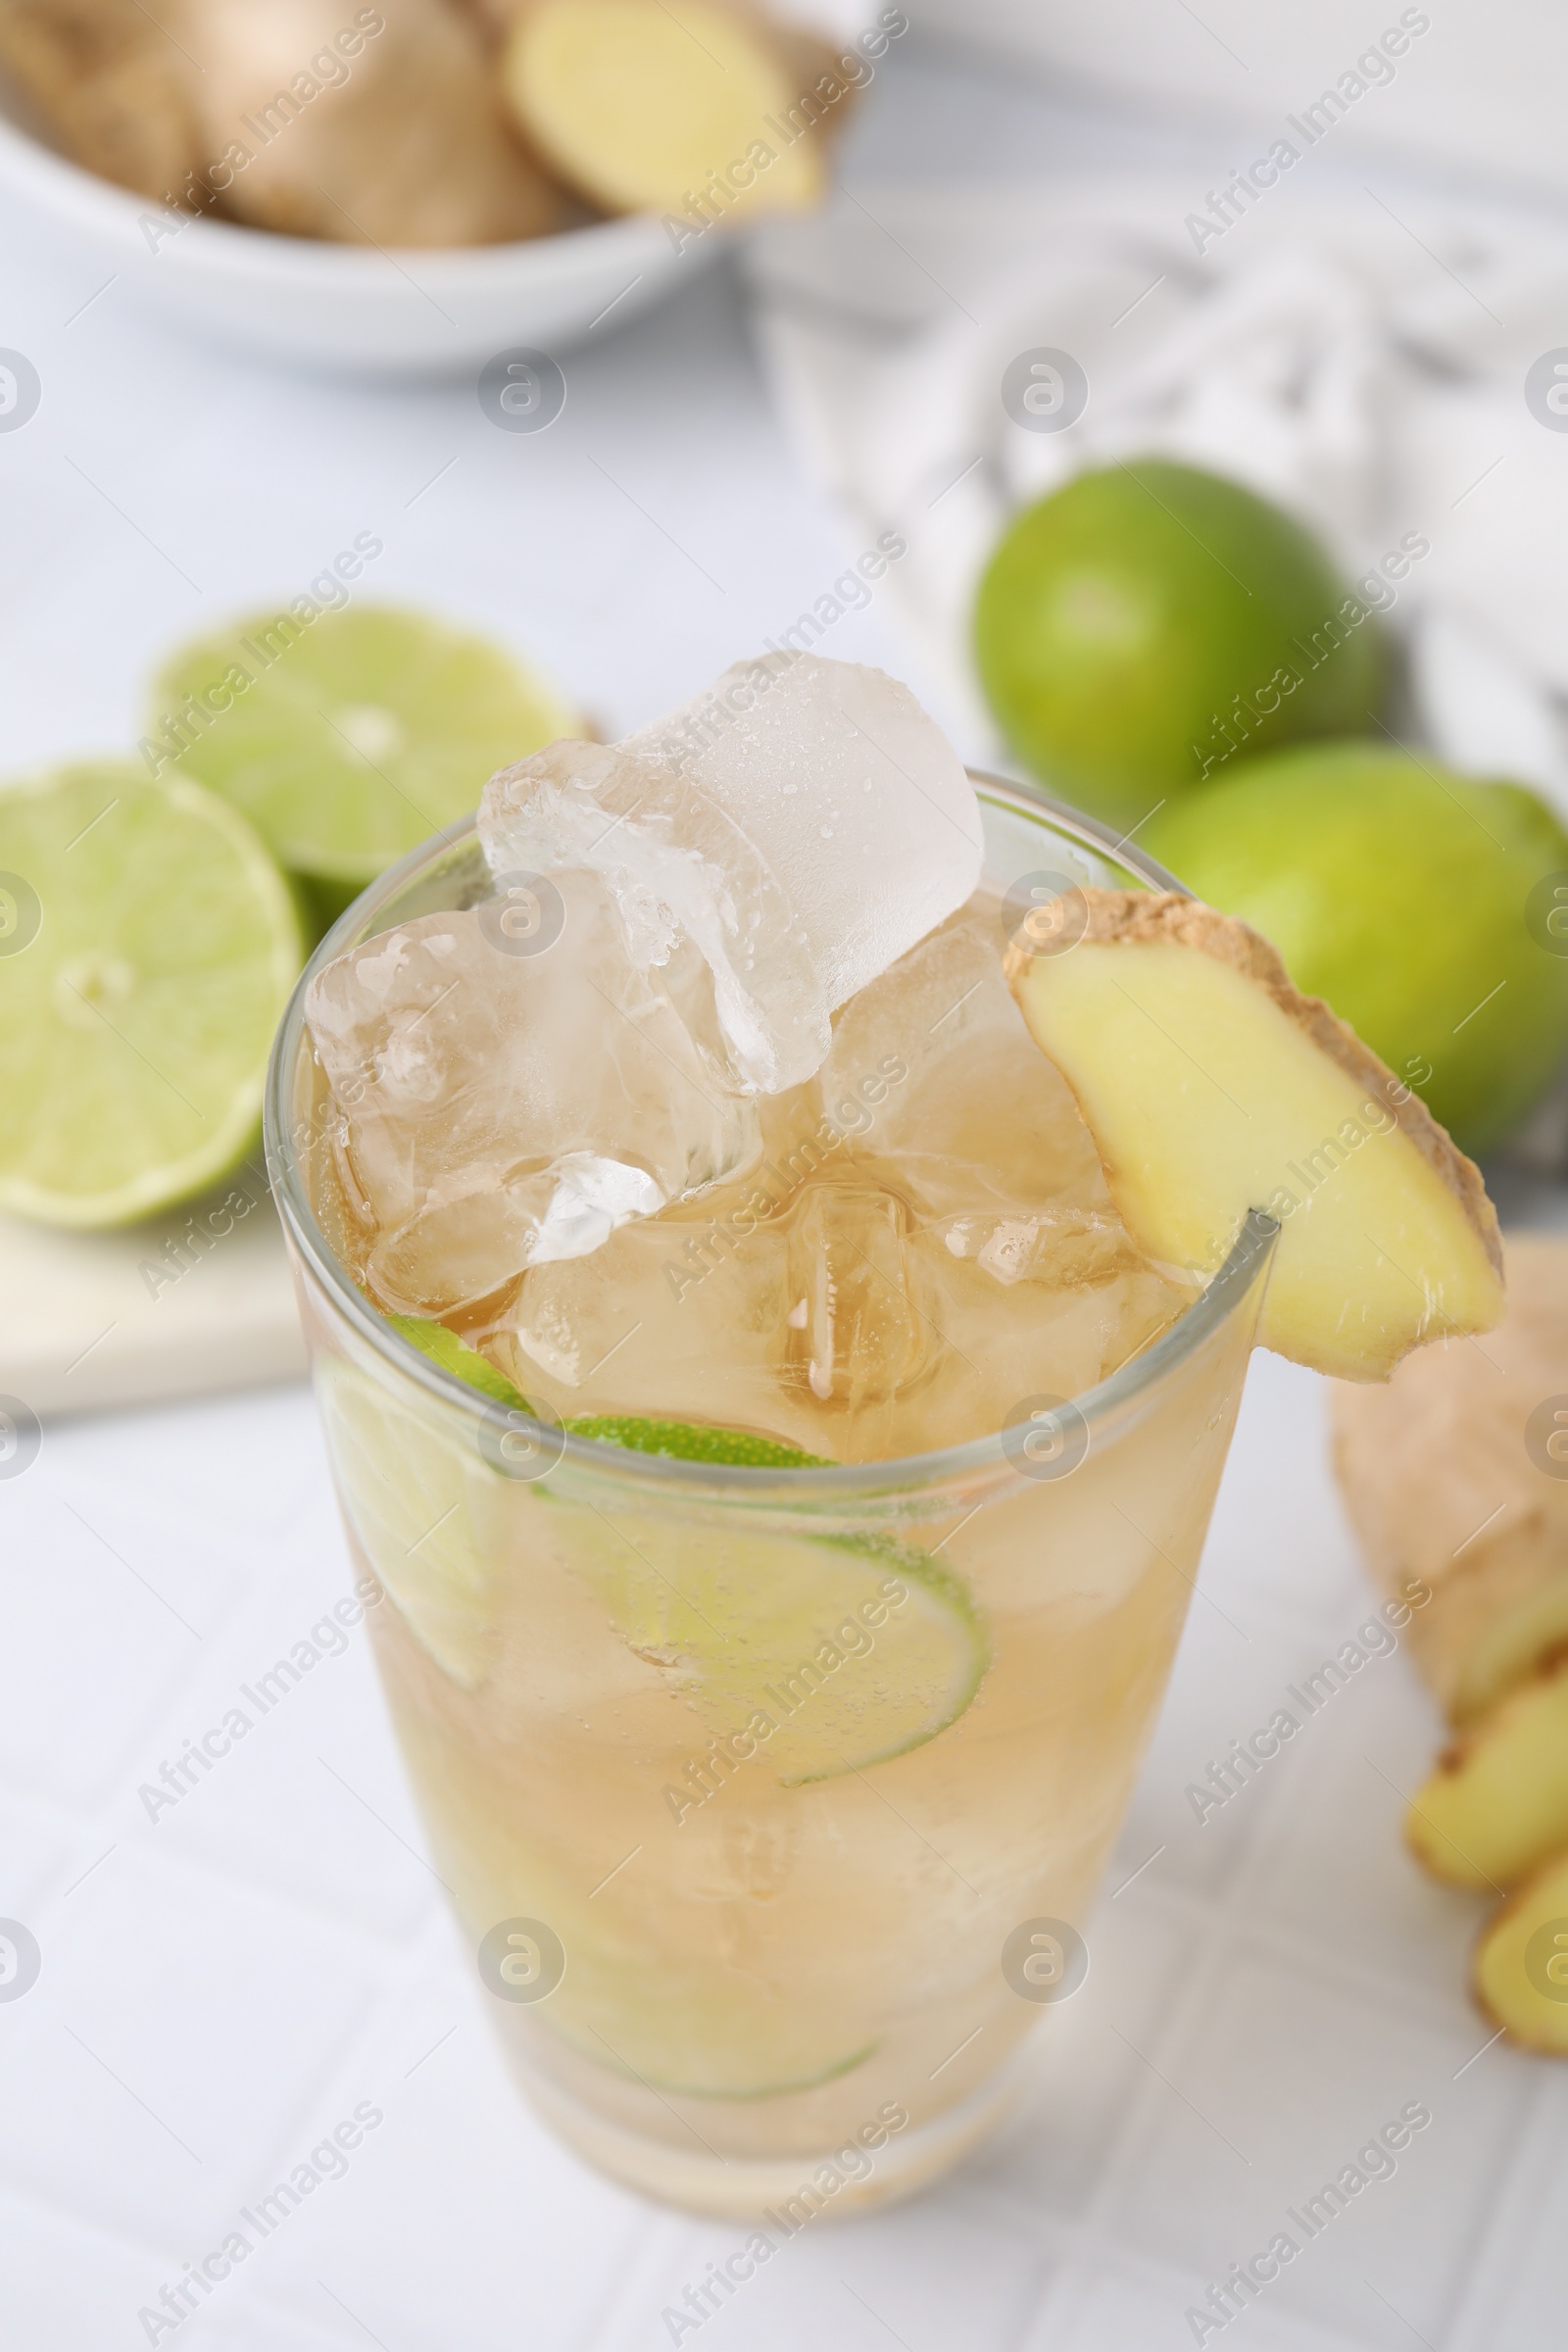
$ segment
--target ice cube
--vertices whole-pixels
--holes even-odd
[[[825,1109],[842,1124],[860,1116],[851,1150],[908,1199],[922,1220],[998,1210],[1037,1211],[1067,1195],[1077,1208],[1116,1222],[1099,1156],[1064,1079],[1030,1037],[1003,975],[1004,933],[1000,911],[983,907],[961,916],[916,946],[843,1010],[817,1085]]]
[[[809,1442],[784,1409],[776,1369],[785,1344],[789,1297],[786,1242],[781,1232],[767,1225],[738,1232],[726,1217],[683,1212],[625,1224],[589,1257],[533,1266],[484,1341],[485,1350],[529,1396],[542,1397],[564,1416],[622,1413],[749,1429],[803,1444]],[[703,1197],[721,1207],[730,1187]]]
[[[916,1229],[906,1246],[908,1264],[940,1342],[933,1348],[932,1370],[901,1414],[900,1436],[907,1450],[956,1443],[1001,1428],[1026,1396],[1082,1395],[1147,1345],[1191,1302],[1194,1292],[1171,1283],[1145,1261],[1115,1220],[1099,1230],[1087,1262],[1075,1266],[1071,1253],[1058,1249],[1059,1234],[1024,1267],[988,1250],[955,1251],[952,1226]]]
[[[532,1264],[592,1251],[621,1223],[744,1167],[760,1150],[755,1105],[720,1087],[695,1046],[658,969],[639,970],[627,959],[617,916],[598,877],[564,871],[554,878],[559,919],[542,951],[517,953],[518,938],[474,911],[426,914],[349,952],[316,975],[307,998],[307,1022],[343,1121],[333,1150],[344,1191],[364,1224],[361,1266],[374,1296],[393,1310],[443,1313],[487,1298]]]
[[[780,1092],[811,1076],[829,1048],[829,1015],[964,902],[979,882],[982,843],[978,804],[958,758],[905,686],[868,667],[779,652],[730,668],[710,692],[612,747],[561,742],[492,778],[481,803],[478,831],[493,872],[549,872],[585,865],[603,874],[614,895],[634,962],[660,964],[682,938],[696,945],[711,973],[713,1028],[706,1042],[722,1055],[735,1084],[762,1093]]]
[[[818,1402],[855,1411],[889,1402],[920,1373],[927,1357],[926,1327],[910,1292],[905,1245],[908,1210],[897,1197],[867,1184],[830,1183],[807,1186],[789,1217],[789,1285],[792,1302],[786,1321],[794,1343],[786,1355]]]
[[[936,1220],[927,1230],[937,1235],[951,1258],[969,1260],[994,1281],[1009,1287],[1024,1281],[1062,1290],[1094,1286],[1140,1262],[1136,1249],[1118,1217],[1061,1201],[1028,1214],[958,1214]]]
[[[908,1253],[908,1215],[902,1201],[872,1184],[812,1180],[786,1190],[776,1146],[761,1168],[742,1184],[721,1186],[655,1220],[628,1223],[589,1258],[532,1267],[482,1341],[486,1352],[528,1395],[543,1397],[564,1416],[621,1412],[752,1429],[839,1460],[866,1459],[893,1446],[894,1419],[942,1343],[920,1309],[930,1287]]]

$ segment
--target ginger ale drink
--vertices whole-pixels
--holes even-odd
[[[507,2049],[529,2093],[583,2153],[648,2192],[737,2215],[848,2207],[908,2190],[950,2163],[998,2112],[1016,2043],[1092,1966],[1091,1900],[1164,1687],[1232,1426],[1269,1253],[1250,1231],[1205,1289],[1146,1258],[1122,1224],[1071,1093],[1026,1031],[1002,970],[1009,938],[1070,954],[1080,886],[1162,879],[1081,821],[963,772],[906,695],[876,674],[811,662],[730,672],[754,693],[737,716],[726,696],[616,747],[558,746],[492,784],[475,832],[432,847],[368,892],[319,950],[278,1045],[270,1134],[334,1471],[357,1561],[385,1591],[369,1621],[411,1780]]]

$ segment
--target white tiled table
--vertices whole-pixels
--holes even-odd
[[[1398,1842],[1399,1795],[1425,1771],[1438,1727],[1402,1657],[1375,1662],[1238,1801],[1200,1827],[1182,1791],[1371,1605],[1325,1478],[1316,1383],[1259,1357],[1173,1688],[1091,1936],[1089,1984],[1053,2019],[1018,2118],[943,2189],[883,2219],[806,2231],[700,2329],[676,2331],[661,2316],[737,2236],[647,2206],[591,2176],[533,2124],[500,2074],[474,1968],[443,1912],[358,1632],[174,1805],[150,1819],[137,1793],[348,1590],[349,1572],[309,1396],[298,1388],[52,1427],[26,1476],[0,1485],[0,1914],[26,1922],[44,1955],[38,1984],[0,2010],[0,2344],[6,2352],[127,2352],[150,2339],[137,2315],[365,2101],[383,2120],[191,2317],[156,2335],[185,2351],[641,2352],[701,2335],[702,2351],[1155,2352],[1195,2340],[1182,2314],[1409,2100],[1428,2104],[1433,2124],[1237,2324],[1253,2347],[1527,2352],[1559,2341],[1568,2281],[1568,2079],[1487,2041],[1459,1987],[1474,1907],[1422,1883]],[[538,440],[494,433],[466,385],[381,391],[302,382],[162,336],[19,222],[0,219],[8,269],[0,342],[26,350],[45,381],[38,417],[0,445],[7,530],[0,684],[5,766],[133,738],[139,681],[162,649],[218,612],[293,595],[359,529],[385,539],[372,586],[513,635],[613,729],[649,715],[782,627],[843,568],[846,550],[793,472],[766,407],[727,270],[570,367],[567,414]],[[988,116],[939,72],[919,95],[932,145],[982,138]],[[907,667],[872,610],[837,623],[828,651]]]
[[[190,2348],[382,2344],[388,2352],[509,2352],[516,2344],[640,2352],[674,2340],[662,2316],[742,2233],[662,2213],[602,2183],[547,2138],[502,2079],[477,1978],[427,1866],[359,1630],[153,1821],[136,1792],[323,1617],[350,1578],[309,1395],[297,1388],[51,1430],[36,1465],[3,1492],[6,1564],[0,1590],[0,1908],[31,1926],[45,1965],[24,2000],[0,2006],[0,2342],[24,2352],[118,2352],[148,2339],[136,2316],[366,2100],[385,2119],[176,2332]],[[1259,1356],[1172,1691],[1089,1938],[1094,1962],[1083,1992],[1049,2020],[1022,2111],[947,2187],[881,2219],[803,2233],[698,2331],[715,2352],[902,2341],[912,2352],[1155,2352],[1194,2340],[1182,2314],[1411,2100],[1433,2113],[1397,2165],[1308,2245],[1244,2322],[1255,2344],[1463,2351],[1557,2341],[1567,2274],[1568,2082],[1488,2039],[1458,1988],[1475,1907],[1425,1884],[1398,1845],[1399,1796],[1424,1770],[1436,1726],[1402,1655],[1374,1661],[1229,1808],[1199,1825],[1182,1790],[1366,1616],[1369,1599],[1321,1467],[1320,1396],[1311,1377]]]

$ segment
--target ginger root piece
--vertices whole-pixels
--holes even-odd
[[[1253,1206],[1281,1222],[1260,1327],[1262,1343],[1298,1362],[1356,1381],[1382,1380],[1410,1348],[1432,1339],[1488,1330],[1502,1313],[1501,1254],[1495,1217],[1478,1173],[1417,1100],[1322,1004],[1296,990],[1273,949],[1244,923],[1178,895],[1087,889],[1062,900],[1062,934],[1038,954],[1021,931],[1006,954],[1007,978],[1035,1040],[1065,1074],[1101,1154],[1116,1206],[1133,1235],[1153,1258],[1205,1275],[1219,1267]]]
[[[1424,1350],[1400,1366],[1385,1391],[1337,1389],[1330,1394],[1335,1464],[1348,1511],[1375,1578],[1390,1594],[1419,1577],[1434,1597],[1409,1625],[1411,1646],[1429,1686],[1456,1725],[1472,1721],[1568,1639],[1568,1462],[1548,1452],[1551,1398],[1568,1398],[1568,1235],[1511,1234],[1505,1248],[1509,1294],[1506,1317],[1481,1348],[1455,1342]]]
[[[608,213],[650,211],[689,217],[695,230],[729,214],[803,209],[820,197],[826,178],[819,125],[840,117],[850,87],[825,52],[717,0],[525,0],[507,45],[502,72],[511,105],[529,139],[560,176]]]
[[[199,160],[193,67],[176,40],[135,0],[0,0],[0,66],[34,109],[43,127],[74,162],[127,188],[154,198],[177,186]],[[182,38],[177,0],[167,0],[172,30]]]
[[[1568,1854],[1558,1854],[1521,1885],[1491,1920],[1477,1942],[1472,1967],[1472,1990],[1482,2013],[1519,2046],[1548,2054],[1568,2057]]]
[[[1568,1846],[1568,1656],[1558,1656],[1496,1702],[1482,1719],[1440,1755],[1434,1773],[1413,1800],[1404,1825],[1410,1848],[1432,1876],[1458,1886],[1502,1889],[1515,1886],[1551,1855]]]
[[[342,0],[207,0],[191,10],[185,38],[201,63],[200,110],[207,177],[230,217],[284,233],[393,247],[452,247],[531,238],[563,226],[568,208],[509,124],[479,27],[442,0],[382,0],[355,12]]]
[[[524,5],[528,5],[528,0],[452,0],[460,12],[477,24],[488,48],[494,50],[502,44]]]

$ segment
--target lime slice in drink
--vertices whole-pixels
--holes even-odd
[[[393,1313],[385,1318],[399,1334],[448,1373],[495,1401],[526,1414],[531,1410],[527,1398],[489,1359],[437,1320]]]
[[[459,1686],[470,1690],[486,1677],[494,1634],[495,1600],[505,1570],[505,1552],[493,1507],[496,1479],[476,1451],[431,1425],[430,1417],[407,1410],[378,1383],[339,1357],[321,1356],[316,1370],[318,1396],[343,1509],[367,1560],[423,1648]]]
[[[611,1952],[601,1930],[592,1941],[567,1942],[567,1974],[561,1990],[540,2013],[544,2022],[587,2058],[668,2095],[722,2099],[781,2097],[816,2087],[850,2072],[872,2054],[876,2044],[857,2036],[850,2044],[833,2040],[832,2024],[812,2003],[781,1997],[732,1975],[662,1968],[644,1951]]]
[[[261,614],[175,653],[155,681],[147,740],[248,814],[283,865],[318,886],[324,905],[343,902],[428,836],[469,814],[491,773],[559,737],[581,732],[578,716],[497,646],[415,612],[376,607],[352,607],[303,619],[291,613]]]
[[[255,1137],[270,1045],[303,956],[298,918],[288,888],[251,827],[225,803],[179,776],[153,782],[141,767],[105,760],[0,786],[0,1207],[62,1226],[111,1227],[167,1207],[225,1174]]]
[[[787,1443],[747,1431],[622,1415],[581,1415],[565,1421],[567,1433],[635,1450],[715,1465],[790,1469],[833,1466],[827,1458],[809,1454]],[[385,1318],[402,1336],[444,1370],[493,1400],[526,1414],[533,1412],[527,1397],[490,1360],[438,1320],[392,1313]]]
[[[875,1988],[844,1978],[825,1935],[821,1950],[773,1969],[727,1965],[708,1898],[671,1888],[646,1851],[602,1889],[585,1877],[581,1841],[549,1805],[540,1817],[474,1779],[457,1796],[461,1856],[451,1868],[462,1908],[479,1933],[497,1919],[545,1922],[563,1947],[564,1966],[554,1991],[511,2017],[548,2031],[591,2063],[666,2094],[712,2099],[782,2097],[838,2078],[863,2062],[875,2049]],[[541,1826],[556,1833],[548,1846],[535,1838]]]
[[[360,1547],[417,1642],[459,1686],[471,1690],[491,1674],[506,1577],[525,1561],[535,1599],[556,1573],[590,1605],[612,1669],[617,1640],[694,1709],[703,1728],[760,1778],[753,1790],[807,1788],[904,1754],[945,1730],[972,1703],[988,1664],[984,1629],[962,1583],[930,1554],[888,1539],[800,1536],[664,1510],[627,1515],[602,1505],[603,1480],[587,1473],[596,1500],[578,1501],[580,1473],[570,1465],[520,1490],[473,1447],[407,1408],[358,1365],[325,1357],[317,1370],[321,1406],[339,1490]],[[584,2057],[667,2094],[718,2099],[783,2096],[834,2079],[864,2062],[875,2046],[861,2010],[715,1965],[709,1944],[663,1943],[668,1904],[650,1905],[632,1877],[584,1902],[581,1874],[532,1841],[515,1812],[476,1785],[464,1814],[463,1854],[484,1889],[476,1910],[548,1920],[566,1949],[565,1979],[533,2016]],[[621,1417],[585,1418],[582,1433],[681,1450],[681,1458],[786,1468],[797,1450],[748,1434]],[[418,1318],[392,1318],[405,1339],[483,1395],[521,1410],[518,1392],[454,1333]],[[549,1511],[530,1544],[514,1514],[523,1494]]]
[[[619,1415],[587,1415],[569,1419],[565,1425],[570,1434],[640,1451],[712,1465],[782,1469],[832,1467],[828,1458],[811,1454],[784,1442],[747,1431]]]
[[[870,1536],[801,1536],[662,1512],[658,1516],[572,1503],[569,1477],[533,1488],[542,1502],[559,1505],[553,1533],[631,1650],[664,1670],[715,1737],[746,1735],[777,1783],[792,1788],[906,1755],[963,1716],[986,1674],[985,1630],[959,1577],[914,1545]],[[485,1491],[477,1471],[420,1423],[394,1438],[380,1400],[353,1443],[366,1494],[349,1508],[369,1558],[397,1596],[427,1649],[446,1666],[454,1651],[454,1624],[468,1624],[491,1576],[472,1551],[472,1515]],[[830,1468],[821,1457],[746,1430],[585,1412],[565,1430],[646,1453],[764,1470]],[[453,1330],[409,1314],[387,1320],[443,1370],[514,1411],[530,1411],[524,1395]],[[441,1530],[409,1551],[414,1537],[438,1518],[444,1504]]]
[[[964,1585],[933,1556],[906,1544],[863,1536],[814,1537],[688,1516],[573,1508],[578,1525],[567,1548],[629,1646],[664,1669],[714,1737],[738,1740],[776,1782],[793,1788],[894,1759],[935,1738],[965,1712],[979,1690],[989,1659],[984,1628]]]
[[[570,1477],[532,1486],[539,1500],[556,1505],[552,1532],[564,1558],[585,1579],[627,1647],[662,1668],[716,1737],[745,1736],[778,1784],[797,1787],[895,1758],[936,1737],[970,1706],[989,1663],[984,1629],[962,1582],[926,1551],[883,1538],[796,1535],[678,1512],[624,1512],[572,1500]],[[327,1367],[352,1402],[322,1398],[346,1502],[367,1552],[430,1654],[469,1684],[488,1634],[483,1605],[498,1573],[477,1548],[491,1472],[371,1390],[364,1403],[345,1367]],[[771,1468],[820,1466],[819,1457],[747,1432],[624,1416],[582,1416],[564,1425],[571,1433],[693,1461]],[[387,1320],[433,1361],[493,1400],[527,1413],[527,1399],[487,1360],[440,1323],[397,1315]]]

